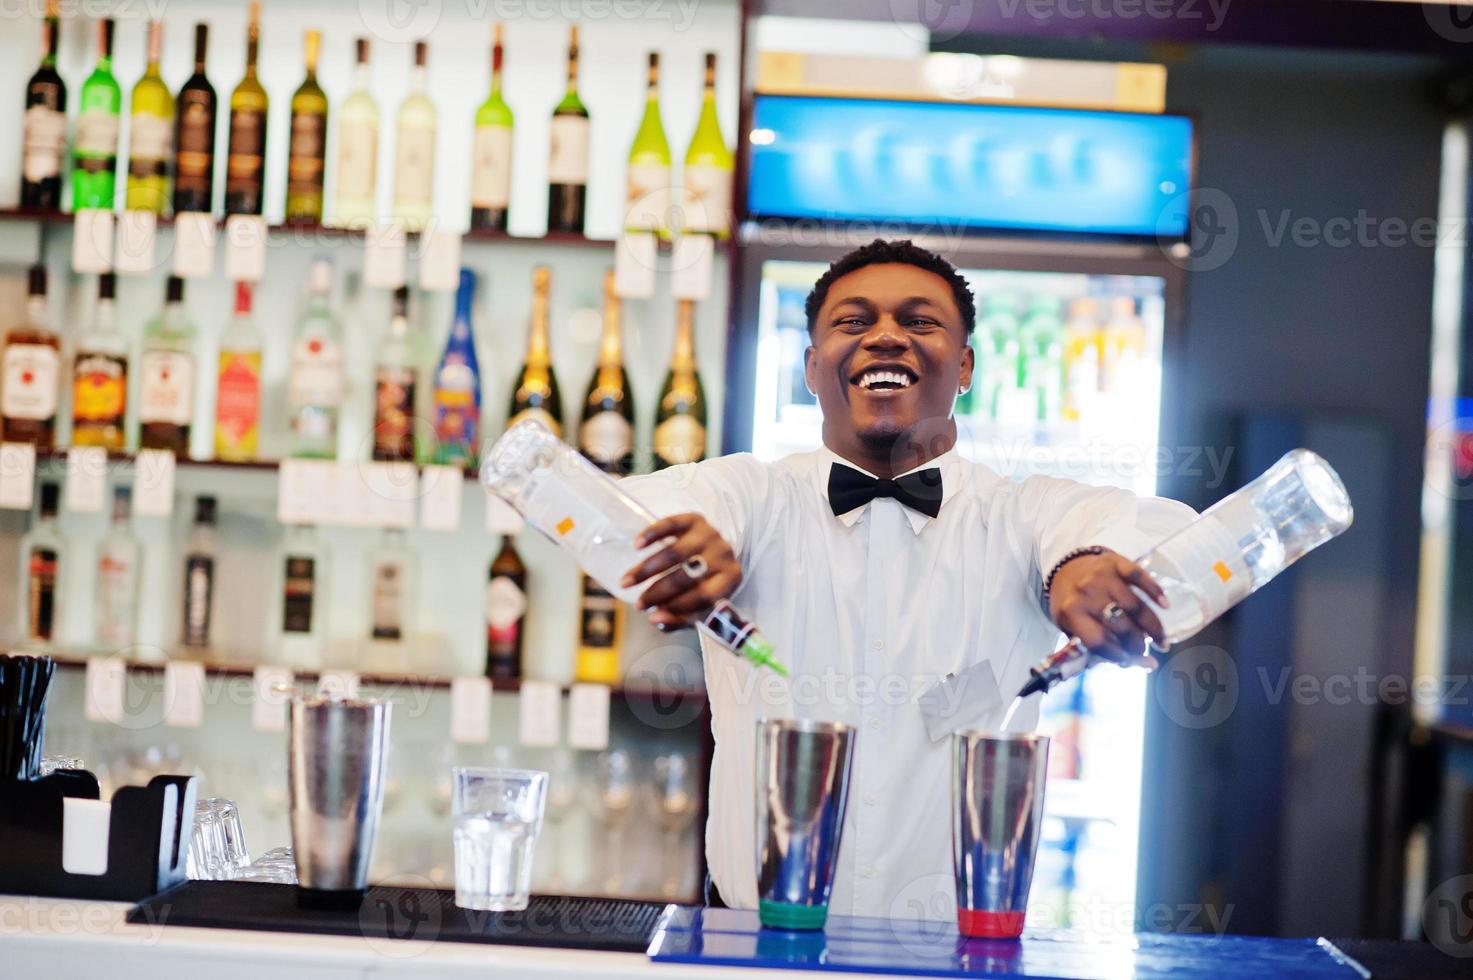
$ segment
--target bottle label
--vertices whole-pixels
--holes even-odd
[[[230,119],[230,131],[226,173],[226,188],[228,193],[260,193],[264,157],[265,119],[264,114],[252,109],[238,109],[232,111]]]
[[[78,117],[75,150],[82,169],[90,173],[110,172],[115,168],[120,123],[117,114],[96,108],[82,111]]]
[[[0,414],[12,419],[46,420],[55,416],[58,398],[58,353],[55,347],[41,344],[12,343],[5,348],[3,359],[3,386],[0,390]]]
[[[705,164],[694,164],[685,167],[681,189],[682,227],[685,232],[716,234],[728,232],[730,225],[730,212],[732,200],[732,170]]]
[[[1164,565],[1174,570],[1180,579],[1195,595],[1207,621],[1217,618],[1253,591],[1253,575],[1242,555],[1242,550],[1236,537],[1219,519],[1209,514],[1201,517],[1157,546],[1150,554],[1152,567]],[[1189,610],[1177,608],[1177,601],[1161,617],[1169,630],[1173,620]],[[1172,641],[1186,638],[1171,636]]]
[[[339,129],[339,153],[336,194],[339,198],[372,199],[376,180],[377,148],[377,127],[367,123],[345,124]]]
[[[401,126],[398,132],[395,160],[395,202],[413,204],[428,204],[432,198],[435,128],[428,126]]]
[[[558,184],[583,185],[588,182],[589,152],[589,120],[582,116],[553,116],[550,125],[550,150],[548,170],[548,182]]]
[[[141,379],[138,411],[140,423],[164,423],[182,426],[190,424],[193,407],[194,364],[191,355],[182,352],[153,350],[143,352],[140,358]]]
[[[508,207],[511,171],[512,129],[504,126],[483,125],[475,127],[471,190],[471,201],[474,208],[500,209]]]
[[[27,600],[28,608],[28,638],[34,641],[49,641],[53,639],[56,622],[56,588],[58,569],[58,551],[48,548],[32,548],[27,562],[28,574]]]
[[[580,629],[580,647],[597,651],[613,651],[617,645],[619,601],[600,586],[594,579],[585,575],[583,579],[583,594]]]
[[[129,157],[129,175],[135,178],[160,177],[167,175],[167,165],[172,139],[172,120],[144,113],[135,113],[131,118]]]
[[[508,428],[522,421],[529,419],[534,419],[540,422],[557,436],[561,438],[562,432],[561,424],[545,409],[538,407],[528,407],[514,413],[507,423]]]
[[[214,558],[203,554],[193,554],[186,557],[185,566],[182,642],[185,646],[197,648],[209,647],[210,643],[211,612],[213,588]]]
[[[434,395],[435,431],[442,455],[469,458],[475,453],[479,419],[478,383],[476,375],[459,356],[447,355],[447,360],[441,366],[437,375]]]
[[[211,187],[213,171],[214,117],[211,103],[198,94],[194,94],[179,105],[178,142],[176,161],[176,187],[180,190],[203,193]]]
[[[324,137],[325,119],[320,113],[292,113],[288,170],[288,194],[310,194],[321,190],[324,168]]]
[[[654,433],[654,452],[665,465],[677,465],[690,462],[697,462],[705,459],[707,435],[705,426],[692,415],[678,414],[665,419],[656,426]]]
[[[218,361],[216,419],[217,441],[238,446],[250,440],[257,431],[260,415],[260,378],[261,352],[252,350],[230,351],[220,352]]]
[[[35,182],[59,176],[66,139],[66,118],[62,111],[43,105],[33,105],[26,110],[24,120],[23,179]]]
[[[290,395],[293,406],[313,406],[335,408],[340,405],[343,395],[343,372],[341,351],[337,344],[325,338],[309,336],[299,340],[293,346],[290,383]]]
[[[287,633],[312,633],[312,627],[315,586],[315,560],[309,557],[288,556],[285,560],[284,600],[282,630]]]
[[[401,639],[404,633],[405,613],[405,568],[402,559],[383,559],[375,564],[372,574],[372,636],[376,639]]]
[[[582,424],[580,435],[580,449],[596,463],[604,467],[616,465],[633,451],[633,429],[631,423],[616,411],[602,411],[595,414]]]
[[[375,393],[374,453],[375,459],[410,460],[414,458],[413,428],[416,384],[415,374],[412,368],[381,366],[376,370]]]
[[[631,164],[628,169],[626,203],[625,228],[631,230],[655,231],[669,226],[669,209],[671,198],[671,170],[669,166],[656,164]]]
[[[523,590],[515,579],[508,575],[494,576],[488,583],[484,599],[484,614],[489,628],[493,631],[515,631],[519,629],[520,623],[528,608],[526,597]]]
[[[105,427],[112,426],[121,427],[124,423],[126,404],[127,362],[124,356],[99,353],[83,353],[78,356],[75,366],[73,384],[73,414],[75,424]]]
[[[97,626],[98,640],[105,646],[115,648],[125,647],[133,643],[134,614],[136,603],[137,570],[134,562],[126,552],[116,552],[104,550],[100,557],[98,567],[97,602],[98,615]]]

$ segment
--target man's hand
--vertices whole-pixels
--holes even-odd
[[[696,617],[720,599],[730,597],[742,579],[741,567],[729,545],[701,514],[687,513],[664,518],[651,525],[638,536],[635,543],[640,549],[665,539],[666,545],[629,571],[620,583],[626,588],[646,582],[674,568],[643,591],[637,608],[652,610],[647,618],[657,628],[667,631],[690,625]],[[704,574],[693,576],[685,566],[689,562],[706,568]]]
[[[1166,606],[1165,594],[1153,578],[1137,564],[1112,551],[1107,550],[1100,555],[1083,555],[1072,559],[1057,569],[1049,593],[1051,617],[1062,631],[1079,640],[1094,654],[1124,665],[1156,666],[1146,649],[1147,636],[1164,648],[1167,644],[1165,632],[1157,616],[1130,587],[1137,587],[1159,606]]]

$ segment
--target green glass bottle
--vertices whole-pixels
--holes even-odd
[[[564,96],[555,109],[550,125],[548,230],[554,232],[569,232],[581,235],[584,230],[589,164],[589,144],[590,124],[589,115],[577,91],[578,56],[577,25],[572,25],[570,31],[567,64],[567,88]]]
[[[472,163],[470,228],[479,231],[506,231],[510,190],[512,144],[514,115],[502,96],[503,26],[497,23],[494,32],[491,89],[489,95],[476,111]]]
[[[99,22],[99,52],[97,65],[81,88],[77,133],[73,157],[72,210],[91,209],[110,210],[114,207],[119,120],[122,100],[121,88],[112,72],[112,53],[115,22],[109,18]]]
[[[659,55],[653,51],[648,54],[647,91],[644,112],[629,153],[627,177],[625,229],[631,231],[653,231],[669,237],[668,220],[672,158],[661,120],[658,99]]]
[[[306,77],[291,99],[291,121],[285,220],[320,223],[323,212],[323,193],[328,104],[325,94],[317,82],[316,73],[321,37],[320,31],[313,29],[305,32],[305,55]]]
[[[696,129],[689,144],[684,163],[681,198],[684,230],[689,233],[703,233],[725,238],[730,234],[733,176],[733,156],[722,135],[717,115],[715,90],[716,72],[716,54],[708,52],[705,57],[704,95]]]
[[[136,84],[131,93],[129,159],[125,206],[130,210],[165,213],[169,202],[169,162],[173,154],[174,98],[160,76],[162,26],[159,21],[150,21],[147,30],[147,66],[144,74]]]
[[[245,75],[230,96],[228,140],[224,206],[226,214],[262,214],[264,199],[264,165],[266,142],[266,122],[270,101],[256,74],[259,39],[260,3],[253,0],[250,9],[247,37],[247,57]]]

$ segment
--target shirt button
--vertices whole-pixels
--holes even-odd
[[[874,878],[876,873],[874,868],[870,866],[866,866],[861,869],[861,875],[865,878]]]
[[[872,643],[872,648],[877,651],[882,650],[883,648],[883,642],[880,640],[874,640]]]
[[[869,723],[869,727],[873,730],[879,730],[881,727],[881,723],[879,719],[872,719]]]
[[[867,806],[875,806],[878,802],[877,798],[874,794],[870,794],[865,797],[864,801]]]

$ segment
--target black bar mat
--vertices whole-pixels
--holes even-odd
[[[192,880],[140,902],[127,915],[130,923],[359,936],[419,941],[449,941],[644,953],[665,905],[638,901],[535,895],[526,911],[496,913],[462,909],[454,904],[454,891],[383,886],[370,887],[358,909],[300,909],[294,885],[286,884]]]

